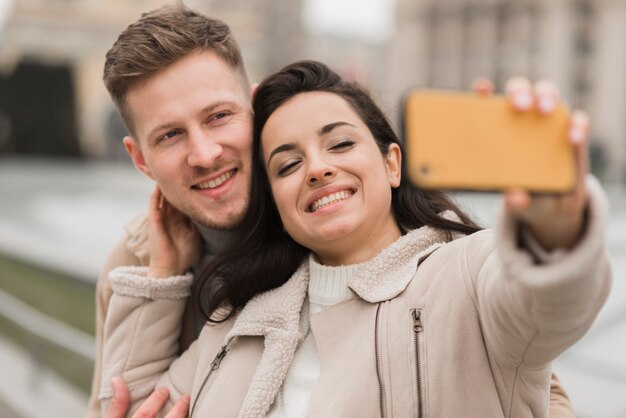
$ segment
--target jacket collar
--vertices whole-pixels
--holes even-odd
[[[371,260],[358,265],[358,270],[348,281],[348,286],[362,299],[371,303],[377,303],[394,298],[404,291],[416,273],[420,261],[426,257],[436,249],[451,239],[450,235],[444,231],[427,226],[425,226],[405,234]]]
[[[372,259],[358,265],[357,273],[348,281],[348,286],[362,299],[371,303],[376,303],[393,298],[402,292],[410,282],[416,272],[419,261],[450,240],[458,238],[459,234],[451,234],[425,225],[402,236]],[[238,335],[257,336],[264,336],[271,332],[297,332],[300,328],[300,312],[307,294],[309,278],[309,261],[305,260],[288,281],[279,287],[253,297],[240,312],[228,338]],[[447,211],[444,216],[453,220],[455,215]]]
[[[263,293],[250,300],[239,314],[232,328],[226,336],[227,345],[237,336],[264,336],[264,350],[241,407],[239,417],[264,417],[269,410],[284,381],[298,345],[303,339],[308,327],[308,315],[301,315],[308,286],[308,263],[303,263],[300,267],[286,283],[278,288]]]
[[[240,312],[226,338],[227,345],[237,336],[263,336],[265,340],[262,356],[240,411],[240,417],[258,417],[265,416],[281,387],[292,361],[298,345],[304,337],[308,329],[308,307],[305,303],[309,280],[309,263],[307,259],[284,285],[253,297]],[[369,303],[376,303],[393,298],[402,292],[410,282],[416,271],[420,261],[437,248],[456,236],[451,236],[443,231],[426,226],[407,233],[368,262],[359,264],[357,274],[348,282],[348,286],[360,297]]]

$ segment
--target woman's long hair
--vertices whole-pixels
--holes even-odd
[[[195,305],[204,318],[213,322],[221,322],[229,318],[246,304],[254,295],[278,287],[287,281],[307,256],[309,250],[293,240],[284,229],[273,199],[262,157],[261,134],[266,122],[275,110],[297,94],[316,91],[333,93],[343,98],[361,118],[370,130],[383,156],[387,155],[390,143],[401,144],[384,114],[365,91],[355,83],[347,82],[325,65],[314,61],[301,61],[288,66],[264,80],[257,89],[253,101],[254,120],[253,131],[252,174],[249,206],[241,224],[236,230],[233,244],[214,258],[196,280]],[[419,189],[410,182],[403,163],[400,187],[392,189],[392,212],[403,233],[427,225],[452,233],[470,234],[481,229],[442,192]],[[458,215],[460,222],[444,218],[439,213],[450,209]],[[227,309],[216,314],[220,307]]]

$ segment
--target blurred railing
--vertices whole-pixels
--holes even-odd
[[[38,311],[9,294],[0,289],[0,315],[8,319],[12,322],[31,333],[51,342],[56,345],[90,360],[95,360],[95,340],[92,336],[67,325]]]

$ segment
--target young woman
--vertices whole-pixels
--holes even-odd
[[[344,81],[321,63],[306,61],[290,65],[261,83],[254,97],[253,175],[250,206],[235,244],[213,261],[197,280],[198,307],[208,321],[196,342],[180,357],[175,359],[178,324],[192,280],[191,274],[179,276],[194,262],[194,229],[155,192],[152,201],[153,244],[158,251],[149,268],[121,268],[110,275],[114,291],[106,323],[105,362],[102,396],[106,408],[111,376],[123,375],[136,405],[158,385],[168,387],[174,400],[182,395],[192,395],[190,416],[311,417],[548,417],[551,361],[587,331],[607,296],[610,285],[610,271],[602,240],[603,200],[599,186],[586,178],[585,118],[574,116],[572,137],[578,156],[579,182],[571,196],[531,199],[524,191],[509,192],[505,211],[496,230],[481,230],[441,193],[416,189],[403,173],[401,146],[382,112],[360,88]]]

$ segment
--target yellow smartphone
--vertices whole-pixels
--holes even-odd
[[[419,187],[454,190],[485,191],[497,191],[513,188],[520,188],[539,193],[565,193],[573,189],[576,175],[573,149],[568,139],[569,111],[561,103],[551,115],[542,115],[536,110],[521,112],[514,110],[509,102],[502,96],[479,96],[475,94],[427,90],[413,90],[404,96],[402,129],[407,153],[407,166],[410,179]]]

